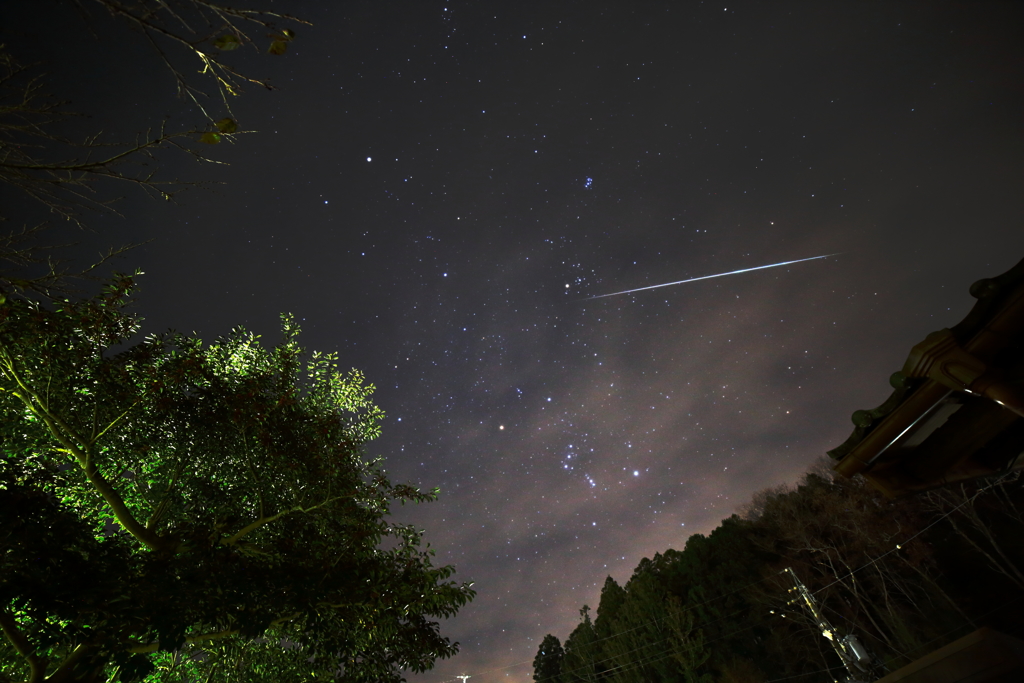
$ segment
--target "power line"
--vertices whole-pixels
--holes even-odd
[[[969,498],[939,517],[907,539],[858,568],[850,571],[842,577],[838,577],[833,581],[825,586],[815,591],[814,594],[819,593],[860,571],[874,564],[889,555],[901,549],[903,545],[907,544],[968,503],[973,501],[982,493],[1002,482],[1002,481],[1010,475],[1003,475],[988,485],[977,491]]]
[[[685,607],[685,611],[691,611],[743,591],[750,587],[774,578],[774,575],[769,575],[745,585],[729,593],[724,594],[695,605]],[[603,642],[612,638],[622,637],[634,631],[662,621],[668,617],[657,617],[643,622],[627,630],[614,633],[608,636],[595,639],[592,644]],[[501,671],[534,662],[530,659],[483,671],[475,675],[479,675]],[[695,624],[694,628],[710,625],[729,618],[746,610],[744,609],[729,614],[714,620]],[[448,683],[455,680],[452,678],[443,679],[438,683]]]
[[[1001,483],[1010,475],[1005,474],[984,487],[975,492],[972,496],[934,520],[926,526],[898,544],[893,548],[877,556],[871,560],[820,588],[811,593],[815,595],[873,565],[889,555],[901,549],[905,545],[911,542],[965,505],[973,501],[984,492]],[[770,574],[762,578],[744,585],[730,592],[694,605],[688,605],[683,610],[691,612],[698,608],[729,597],[756,585],[776,578],[778,574]],[[669,617],[665,616],[648,620],[624,631],[614,633],[608,636],[591,641],[592,645],[614,638],[621,637],[639,629],[658,624]],[[691,625],[691,630],[712,625],[747,610],[743,609],[713,620]],[[534,661],[530,659],[483,671],[475,675],[481,675],[514,668]],[[756,623],[746,627],[704,643],[706,645],[761,625]],[[650,658],[637,663],[635,668],[666,659],[670,656],[672,651],[666,650],[665,656],[656,659]],[[805,674],[800,674],[786,678],[774,679],[766,683],[800,677],[814,673],[821,673],[845,667],[839,666]],[[601,664],[644,648],[640,647],[621,655],[611,656],[591,664]],[[580,667],[563,673],[570,673],[585,670]],[[439,683],[447,683],[454,680],[450,678],[441,680]],[[954,629],[935,639],[941,638],[958,629]],[[626,662],[615,669],[627,666],[632,663]],[[898,652],[896,653],[906,657],[904,653]],[[454,678],[462,678],[458,676]]]

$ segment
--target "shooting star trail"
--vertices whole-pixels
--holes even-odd
[[[714,278],[771,268],[784,266],[802,262],[835,256],[840,254],[830,254],[789,261],[738,270],[717,274],[692,278],[680,281],[673,282],[649,286],[607,294],[592,296],[583,300],[602,298],[659,288],[666,287]]]

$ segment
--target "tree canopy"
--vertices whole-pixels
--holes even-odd
[[[417,529],[387,520],[391,504],[432,500],[435,494],[390,482],[378,461],[366,460],[362,446],[379,434],[382,411],[371,402],[372,388],[357,371],[341,372],[333,355],[305,352],[298,344],[299,329],[290,317],[282,317],[282,342],[270,348],[241,328],[210,344],[184,334],[168,333],[135,340],[141,322],[127,311],[134,278],[120,275],[99,297],[47,306],[18,297],[0,303],[0,623],[6,636],[0,645],[0,669],[7,680],[52,681],[151,680],[170,681],[276,681],[288,679],[400,680],[402,670],[423,671],[458,647],[440,634],[437,619],[454,615],[475,594],[468,585],[454,583],[452,566],[435,567]]]

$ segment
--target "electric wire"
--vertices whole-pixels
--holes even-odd
[[[634,631],[659,622],[667,618],[666,617],[656,619],[648,620],[632,628],[601,638],[596,639],[590,643],[592,645],[600,642],[604,642],[612,638],[622,637]],[[524,660],[500,667],[485,670],[472,675],[475,676],[501,671],[534,662],[532,660]],[[691,628],[691,630],[701,627],[711,625],[732,617],[739,613],[748,610],[744,609],[723,616],[716,619],[695,624]],[[639,650],[644,649],[645,645],[628,652],[610,656],[602,660],[591,661],[591,665],[604,663],[611,660],[627,655]],[[698,607],[728,596],[745,588],[765,580],[761,579],[733,592],[694,606]],[[707,644],[749,629],[757,626],[760,624],[755,624],[751,626],[720,637],[710,641],[706,641]],[[438,683],[447,683],[456,681],[456,677],[444,679]],[[581,668],[565,671],[568,673],[575,671],[584,670]]]
[[[968,503],[973,501],[984,492],[1000,483],[1009,476],[1009,473],[1001,476],[983,488],[975,492],[972,496],[934,520],[926,526],[892,548],[859,567],[836,579],[823,587],[816,590],[812,594],[819,593],[864,569],[871,566],[885,557],[901,549],[905,545],[913,540]]]
[[[603,674],[626,666],[628,671],[634,668],[639,668],[655,661],[661,661],[674,653],[674,650],[663,650],[651,654],[647,660],[642,660],[638,662],[628,661],[612,669],[602,671]],[[591,666],[604,663],[621,658],[627,655],[647,648],[653,646],[652,644],[646,644],[627,652],[610,656],[602,660],[591,661]],[[701,644],[706,646],[737,634],[763,625],[755,623],[752,625],[739,629],[710,640],[705,641]],[[704,626],[726,619],[739,613],[739,611],[734,613],[710,622],[704,622]],[[565,671],[571,673],[584,670],[583,666]],[[698,625],[693,625],[690,630],[696,629]],[[665,657],[652,658],[658,655],[665,655]],[[667,640],[667,637],[662,640]]]
[[[980,495],[989,489],[1003,482],[1011,473],[1007,473],[977,491],[970,497],[937,518],[908,538],[897,544],[891,549],[879,555],[857,568],[852,570],[845,575],[836,579],[823,587],[811,592],[812,595],[817,595],[828,588],[873,565],[917,538],[926,531],[967,504],[974,501]],[[747,584],[730,592],[685,608],[686,612],[691,612],[698,608],[728,597],[761,583],[777,578],[778,574],[770,574]],[[590,642],[594,644],[614,638],[620,637],[639,629],[658,624],[669,617],[665,616],[645,621],[625,631],[617,632]],[[513,668],[534,662],[530,659],[483,671],[472,675],[477,676]],[[713,620],[693,624],[690,630],[707,626],[729,618],[747,609],[743,609]],[[747,627],[705,643],[705,645],[755,627],[761,624],[754,624]],[[620,657],[643,648],[642,647],[635,650],[591,663],[591,665],[602,663],[615,658]],[[456,677],[444,679],[438,683],[454,683]],[[649,660],[642,662],[639,666],[655,661],[662,661],[665,657],[656,660]],[[777,680],[788,680],[786,679],[774,679],[764,683],[772,683]],[[569,673],[583,669],[579,668],[564,672]],[[824,669],[816,673],[832,670],[834,669]],[[953,629],[946,634],[953,632],[958,629]],[[797,677],[811,674],[799,674]],[[987,616],[990,612],[981,616]]]
[[[745,590],[750,587],[774,578],[774,575],[769,575],[740,587],[729,593],[724,594],[695,605],[685,607],[685,611],[692,611]],[[610,639],[624,636],[634,631],[651,625],[655,625],[668,618],[667,616],[647,620],[629,629],[596,639],[590,643],[595,644]],[[515,667],[534,662],[530,659],[479,672],[472,675],[481,675]],[[745,610],[745,609],[712,620],[693,625],[693,628],[707,626],[729,618]],[[454,683],[456,677],[444,679],[438,683]]]

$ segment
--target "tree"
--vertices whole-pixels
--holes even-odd
[[[237,9],[209,0],[69,0],[63,4],[77,11],[98,41],[93,12],[98,10],[143,36],[173,78],[179,97],[198,110],[204,120],[188,128],[168,130],[166,121],[154,122],[147,130],[111,138],[97,131],[81,136],[66,134],[65,125],[80,115],[66,110],[66,103],[49,94],[38,64],[24,65],[0,43],[0,183],[58,216],[81,226],[85,210],[113,211],[117,197],[97,190],[102,183],[135,186],[154,197],[170,201],[179,190],[205,183],[159,176],[157,162],[160,152],[171,150],[187,154],[203,163],[221,163],[200,152],[194,143],[215,144],[235,141],[242,132],[229,102],[249,83],[273,90],[268,80],[249,77],[227,56],[240,48],[266,46],[269,55],[284,55],[297,33],[291,28],[280,28],[279,24],[309,24],[297,17],[258,8]],[[0,297],[6,292],[26,292],[35,296],[51,297],[69,294],[69,278],[91,277],[97,266],[134,245],[112,249],[97,263],[84,267],[71,267],[55,253],[68,245],[39,242],[47,223],[41,222],[0,233]],[[190,72],[213,88],[205,93]],[[252,31],[265,32],[262,40],[252,37]]]
[[[593,683],[596,679],[596,672],[595,663],[598,657],[598,647],[593,623],[589,615],[590,607],[585,605],[580,609],[581,621],[564,642],[564,654],[561,667],[561,683]]]
[[[886,499],[861,477],[835,478],[818,462],[793,486],[778,486],[755,494],[742,519],[733,514],[708,535],[691,535],[682,551],[670,549],[641,560],[624,588],[607,577],[592,629],[586,617],[566,642],[563,682],[593,680],[617,683],[714,680],[723,683],[753,683],[821,675],[823,665],[839,672],[844,667],[814,618],[793,595],[792,576],[782,570],[792,567],[841,636],[853,633],[875,659],[867,668],[896,669],[982,626],[1012,633],[1021,624],[1024,554],[1016,540],[1024,523],[1024,477],[1017,471],[897,500]]]
[[[63,4],[78,13],[98,42],[123,44],[125,36],[102,36],[96,29],[96,13],[108,16],[143,37],[172,77],[179,96],[203,118],[190,127],[168,130],[165,121],[154,121],[147,130],[111,137],[94,130],[85,135],[67,134],[66,124],[81,117],[67,109],[67,102],[51,96],[39,64],[21,64],[8,45],[0,44],[0,183],[55,215],[81,226],[87,210],[113,211],[118,197],[108,192],[118,186],[133,186],[156,198],[171,200],[179,190],[206,183],[160,176],[158,160],[163,151],[184,153],[203,163],[223,164],[198,150],[206,146],[235,141],[243,132],[231,108],[231,99],[241,94],[245,84],[274,89],[267,80],[247,76],[234,57],[249,48],[277,56],[285,54],[296,33],[290,26],[309,23],[292,16],[260,8],[234,8],[209,0],[66,0]],[[0,233],[0,296],[22,293],[39,298],[55,298],[79,293],[73,280],[94,277],[98,267],[135,245],[113,248],[92,265],[72,265],[59,255],[69,243],[53,244],[45,222],[34,222]],[[54,37],[48,28],[43,35]]]
[[[627,584],[611,624],[609,635],[599,641],[601,670],[603,679],[615,683],[643,683],[655,681],[689,683],[709,683],[710,676],[698,672],[710,655],[705,651],[701,632],[694,629],[692,613],[684,608],[680,599],[664,590],[656,562],[643,561]],[[615,597],[615,591],[611,589],[607,595]]]
[[[669,592],[681,597],[708,640],[716,644],[705,668],[722,675],[739,661],[762,662],[766,659],[760,645],[771,630],[746,592],[736,589],[755,583],[761,578],[767,563],[778,557],[758,549],[755,544],[758,528],[731,515],[707,536],[696,534],[690,536],[682,552],[671,550],[655,556],[655,564],[661,566],[660,575]],[[737,630],[737,622],[745,626]]]
[[[38,69],[24,66],[0,44],[0,182],[37,202],[59,217],[79,222],[83,209],[111,209],[112,199],[96,193],[97,180],[135,186],[155,197],[169,200],[177,190],[197,183],[159,178],[153,169],[156,152],[172,149],[188,154],[202,162],[218,163],[197,151],[193,143],[215,144],[233,140],[242,133],[231,107],[231,98],[240,94],[247,83],[273,89],[269,81],[246,76],[228,55],[240,48],[266,46],[269,55],[283,55],[296,34],[292,28],[279,28],[279,24],[306,24],[301,19],[269,10],[234,8],[209,0],[73,0],[65,4],[74,7],[88,24],[93,22],[92,10],[112,17],[144,38],[173,78],[179,96],[205,119],[190,128],[169,131],[162,122],[134,135],[111,140],[97,132],[80,138],[63,135],[63,125],[73,115],[64,108],[64,102],[49,95]],[[196,74],[213,89],[207,93],[188,74]],[[250,35],[253,30],[263,32],[266,37],[258,41]]]
[[[434,567],[417,529],[387,521],[391,504],[431,500],[436,494],[389,482],[378,461],[364,460],[363,445],[378,434],[382,413],[370,400],[372,389],[358,372],[340,373],[334,355],[308,354],[297,344],[299,331],[291,317],[283,316],[283,341],[270,349],[241,328],[211,344],[180,334],[154,335],[133,343],[141,322],[125,310],[134,287],[133,277],[119,275],[100,296],[50,307],[15,297],[0,303],[0,581],[0,671],[33,682],[153,681],[274,681],[294,679],[400,681],[400,670],[423,671],[458,648],[440,633],[436,619],[452,616],[475,595],[469,585],[451,582],[452,566]]]
[[[562,660],[564,656],[564,651],[557,637],[549,634],[543,638],[533,663],[534,669],[533,679],[538,683],[558,683],[560,675]]]

